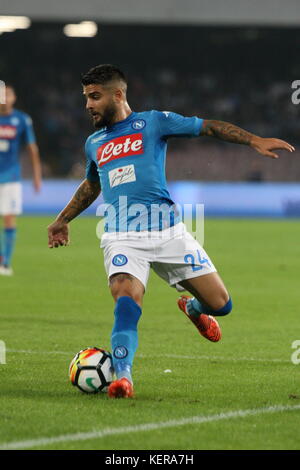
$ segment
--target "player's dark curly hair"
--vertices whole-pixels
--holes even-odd
[[[111,64],[102,64],[96,66],[92,68],[87,72],[81,76],[81,81],[82,85],[86,86],[92,84],[97,84],[104,85],[114,80],[120,80],[127,84],[126,78],[123,72],[117,67]]]

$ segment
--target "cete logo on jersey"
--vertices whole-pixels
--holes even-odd
[[[109,142],[104,144],[98,148],[97,153],[97,160],[100,167],[111,161],[119,158],[138,155],[144,153],[143,146],[143,137],[142,133],[138,133],[119,137],[114,139]]]
[[[17,130],[15,126],[5,125],[0,125],[0,138],[5,139],[13,139],[15,138],[17,134]]]

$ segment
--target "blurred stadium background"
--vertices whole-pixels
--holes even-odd
[[[101,63],[115,63],[125,70],[129,80],[129,102],[135,111],[151,109],[171,110],[179,113],[232,122],[262,136],[283,138],[296,147],[294,155],[283,154],[277,162],[261,157],[248,148],[220,142],[213,139],[175,139],[170,141],[167,163],[167,172],[171,193],[177,202],[205,202],[206,215],[300,216],[300,162],[299,107],[291,102],[292,82],[300,77],[299,51],[300,47],[299,25],[300,13],[296,0],[281,2],[276,0],[246,1],[231,0],[227,1],[189,0],[183,3],[178,0],[142,2],[130,0],[71,2],[64,0],[48,2],[5,0],[1,4],[0,39],[0,79],[14,83],[18,97],[17,107],[32,115],[43,164],[44,185],[41,196],[34,195],[30,182],[25,183],[25,213],[52,213],[61,208],[68,199],[77,183],[84,175],[84,141],[93,131],[81,92],[80,75],[92,66]],[[64,32],[65,24],[94,21],[98,31],[90,37],[67,37]],[[30,19],[28,28],[5,33],[5,15],[24,15]],[[23,158],[23,176],[30,178],[30,163]],[[94,206],[87,212],[94,213]]]

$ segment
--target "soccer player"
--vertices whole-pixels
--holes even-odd
[[[22,202],[21,171],[19,157],[20,149],[21,145],[25,145],[26,149],[30,156],[33,169],[33,178],[35,191],[39,191],[41,186],[41,168],[39,155],[39,151],[37,146],[30,116],[14,108],[16,97],[15,91],[12,85],[6,83],[5,92],[5,104],[0,104],[0,214],[3,219],[3,229],[0,233],[0,275],[11,276],[13,272],[11,264],[16,238],[16,219],[18,215],[22,213]]]
[[[101,239],[101,246],[104,250],[105,266],[108,277],[110,290],[115,302],[114,314],[115,318],[111,338],[113,363],[117,379],[108,388],[109,397],[133,397],[132,365],[138,342],[137,325],[142,312],[142,303],[148,278],[150,267],[172,286],[176,286],[191,293],[193,297],[181,296],[177,305],[194,324],[200,333],[210,341],[218,341],[221,337],[221,331],[215,316],[226,316],[232,309],[231,299],[212,262],[202,247],[187,231],[171,199],[166,185],[165,172],[165,162],[167,142],[170,137],[188,137],[211,136],[230,142],[250,146],[265,157],[278,158],[274,150],[281,149],[291,152],[295,149],[287,142],[272,138],[262,138],[226,122],[181,116],[172,112],[150,111],[133,113],[126,99],[127,83],[123,72],[113,65],[105,64],[94,67],[82,76],[83,93],[86,98],[86,107],[97,130],[86,140],[86,176],[71,200],[48,228],[48,244],[50,248],[69,245],[68,224],[94,201],[102,190],[104,201],[108,204],[106,230]],[[158,215],[160,205],[170,207],[170,217],[161,219]],[[135,224],[137,216],[139,223]]]

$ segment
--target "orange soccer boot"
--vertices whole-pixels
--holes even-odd
[[[108,396],[111,398],[129,398],[133,397],[133,386],[132,384],[127,378],[123,377],[123,378],[113,381],[110,385],[108,389]]]
[[[193,297],[185,296],[181,296],[177,302],[179,307],[187,317],[191,320],[198,330],[200,334],[210,341],[215,342],[219,341],[222,335],[220,327],[217,321],[213,316],[201,313],[198,317],[189,314],[187,308],[187,302]]]

